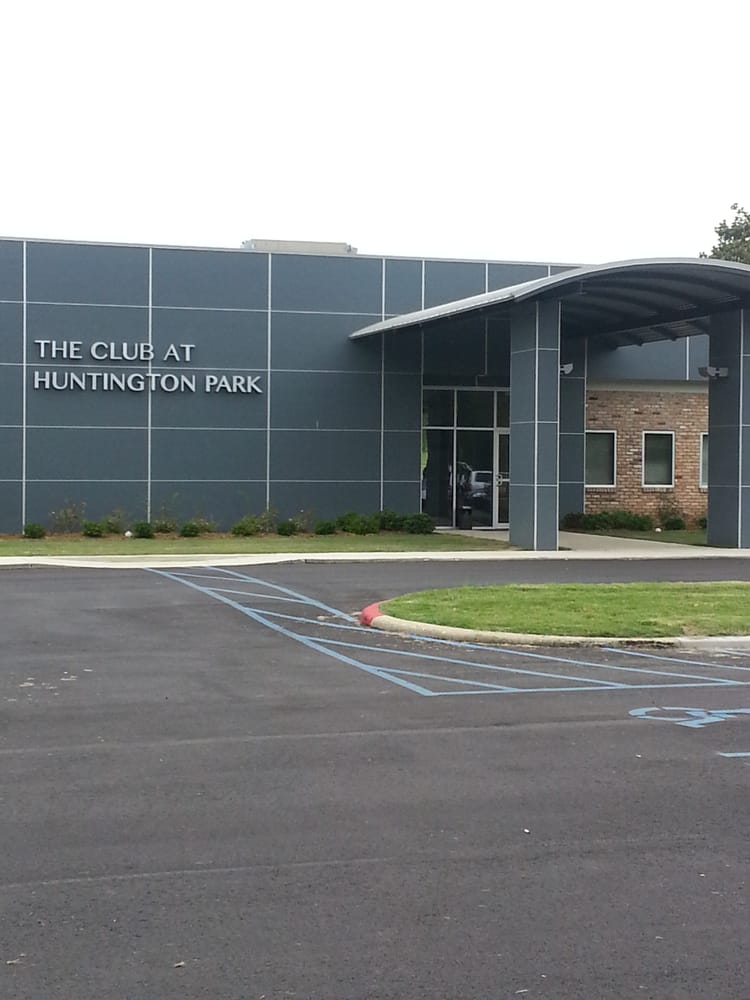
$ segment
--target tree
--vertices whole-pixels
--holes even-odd
[[[718,239],[717,243],[712,249],[710,254],[701,253],[700,257],[707,257],[750,264],[750,213],[737,203],[731,204],[731,209],[735,214],[734,220],[729,223],[724,219],[715,229]]]

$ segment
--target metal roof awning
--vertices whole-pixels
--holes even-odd
[[[750,305],[750,265],[711,259],[676,258],[638,260],[583,267],[384,320],[352,333],[349,338],[354,340],[378,334],[428,327],[473,317],[509,318],[519,304],[555,298],[561,302],[562,334],[566,339],[594,336],[609,348],[682,337],[707,332],[709,315]]]

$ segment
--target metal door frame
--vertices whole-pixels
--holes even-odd
[[[502,428],[495,428],[494,435],[493,476],[492,521],[492,528],[506,529],[510,526],[508,521],[500,522],[498,518],[498,492],[497,488],[500,484],[500,464],[499,460],[500,442],[500,437],[507,437],[508,441],[508,454],[510,450],[510,427],[504,427]],[[507,482],[509,487],[510,481],[509,473],[510,471],[510,465],[508,459],[508,473]]]

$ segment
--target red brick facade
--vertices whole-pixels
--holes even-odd
[[[586,488],[586,511],[590,513],[614,509],[622,509],[655,515],[667,504],[673,503],[691,525],[706,512],[707,490],[700,487],[701,434],[707,432],[708,414],[707,391],[684,385],[667,387],[663,385],[652,389],[602,389],[590,388],[587,394],[587,430],[616,431],[616,485],[612,488]],[[642,483],[643,431],[674,431],[674,487],[644,487]]]

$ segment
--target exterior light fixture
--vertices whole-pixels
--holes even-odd
[[[713,380],[724,379],[728,377],[728,367],[702,366],[697,369],[701,377]]]

